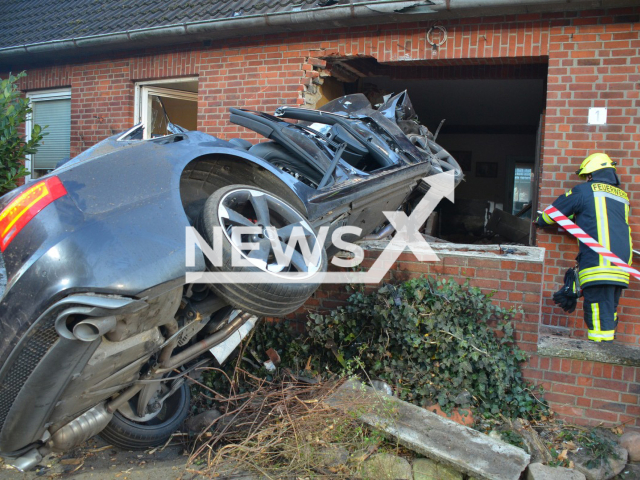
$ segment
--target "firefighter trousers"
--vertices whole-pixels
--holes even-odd
[[[622,287],[613,285],[586,286],[583,290],[584,302],[583,306],[585,322],[588,328],[588,339],[597,342],[609,341],[613,341],[615,336],[615,331],[618,323],[617,308],[622,291]]]

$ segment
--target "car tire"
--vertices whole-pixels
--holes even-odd
[[[319,244],[315,233],[305,217],[287,202],[267,191],[247,185],[233,185],[219,189],[208,198],[197,222],[198,230],[207,243],[222,250],[222,261],[220,265],[213,265],[207,257],[208,270],[224,277],[227,273],[259,273],[272,275],[275,283],[211,283],[210,288],[236,308],[260,316],[282,316],[297,310],[313,293],[318,287],[322,273],[326,271],[327,263],[326,250]],[[299,225],[310,240],[310,250],[314,248],[317,242],[320,252],[315,264],[300,268],[292,262],[285,267],[275,262],[273,252],[263,253],[270,248],[266,233],[252,236],[261,246],[256,256],[264,254],[267,259],[254,259],[258,263],[263,262],[262,266],[232,266],[233,248],[236,256],[240,250],[237,243],[233,241],[229,228],[235,224],[245,226],[272,226],[276,228],[281,241],[280,233],[286,230],[287,226]],[[277,279],[283,273],[297,273],[305,277],[301,283],[286,283]],[[265,201],[269,212],[266,218],[260,218],[256,204]],[[231,213],[245,212],[247,216],[242,215],[242,223],[226,217],[232,206],[235,210]],[[222,228],[221,245],[214,245],[214,227]],[[289,268],[288,272],[276,271],[280,268]],[[242,254],[245,259],[250,260],[247,255]],[[268,245],[264,250],[261,245]]]
[[[190,407],[190,390],[188,385],[185,381],[172,396],[166,399],[159,414],[147,422],[138,422],[126,417],[120,412],[116,411],[111,421],[99,434],[105,441],[119,448],[129,450],[139,450],[164,444],[181,425],[189,413]]]

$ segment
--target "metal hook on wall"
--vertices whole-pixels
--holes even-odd
[[[438,51],[439,47],[443,45],[447,40],[447,31],[445,27],[441,25],[435,25],[430,27],[427,33],[426,38],[427,42],[431,45],[432,49],[432,55],[435,55]],[[436,30],[440,32],[439,34],[440,38],[438,42],[434,41],[433,37]]]

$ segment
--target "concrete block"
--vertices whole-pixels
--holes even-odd
[[[377,429],[406,447],[468,475],[481,479],[492,480],[518,480],[530,461],[530,456],[521,449],[439,416],[419,407],[377,391],[359,382],[349,380],[325,401],[331,406],[356,417],[363,422]]]

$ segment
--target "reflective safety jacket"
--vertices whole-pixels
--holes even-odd
[[[559,197],[552,205],[569,218],[574,217],[573,221],[589,235],[624,261],[631,264],[632,256],[632,243],[629,224],[629,199],[627,194],[617,186],[619,182],[613,168],[606,168],[593,173],[593,180],[579,185]],[[623,271],[581,242],[579,242],[580,253],[578,257],[579,269],[579,279],[581,287],[601,285],[617,285],[626,288],[629,283],[629,274]],[[543,213],[537,219],[538,225],[543,227],[556,223],[547,215]]]

